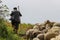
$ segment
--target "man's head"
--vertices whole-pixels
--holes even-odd
[[[15,10],[17,10],[17,7],[12,8]]]

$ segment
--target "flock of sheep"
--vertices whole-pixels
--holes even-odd
[[[39,24],[35,24],[33,28],[28,30],[26,33],[27,40],[60,40],[59,36],[60,38],[60,23],[55,22],[51,22],[48,20],[43,23]]]

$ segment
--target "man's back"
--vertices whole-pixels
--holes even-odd
[[[14,11],[13,14],[15,18],[20,18],[18,17],[22,16],[19,11]]]
[[[18,11],[12,11],[11,16],[15,17],[14,18],[14,21],[20,21],[20,16],[22,16],[20,12]]]

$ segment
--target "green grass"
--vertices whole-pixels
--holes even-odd
[[[0,40],[26,40],[22,37],[21,37],[13,32],[13,27],[12,29],[11,23],[8,22],[3,20],[4,19],[0,19]],[[33,28],[33,25],[32,24],[28,24],[22,23],[24,24],[19,25],[18,34],[25,34],[27,30]]]

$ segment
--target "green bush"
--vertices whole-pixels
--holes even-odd
[[[8,27],[4,24],[4,20],[2,19],[0,19],[0,40],[20,40],[20,38],[16,33],[15,35],[12,29],[12,27]]]

